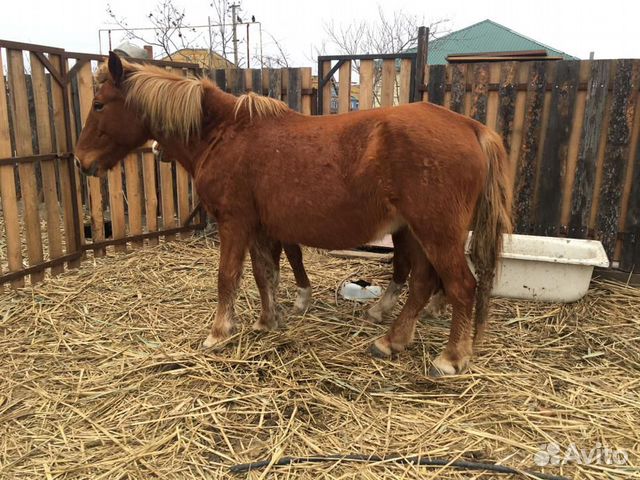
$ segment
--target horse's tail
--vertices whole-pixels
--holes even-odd
[[[478,344],[482,336],[488,315],[490,293],[492,288],[499,256],[502,248],[502,233],[511,233],[511,187],[508,170],[508,158],[501,137],[494,131],[479,124],[476,129],[477,138],[488,162],[488,168],[486,183],[478,201],[472,225],[473,234],[470,243],[470,258],[474,266],[477,277],[476,299],[475,306],[475,332],[474,343]]]

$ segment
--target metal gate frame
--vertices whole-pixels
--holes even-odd
[[[429,29],[421,25],[418,30],[418,42],[416,52],[412,53],[374,54],[344,55],[326,55],[318,56],[318,82],[316,115],[322,115],[330,112],[323,112],[323,87],[331,80],[333,76],[344,63],[348,61],[369,60],[397,60],[406,59],[411,60],[411,66],[412,72],[411,76],[410,97],[410,102],[422,101],[422,94],[424,90],[424,74],[427,61]],[[324,63],[328,61],[335,61],[337,62],[328,72],[324,73]]]

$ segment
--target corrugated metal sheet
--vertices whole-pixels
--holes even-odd
[[[518,33],[508,28],[490,20],[483,21],[429,42],[428,63],[432,65],[447,63],[446,56],[454,54],[467,54],[508,51],[546,50],[550,56],[560,56],[567,60],[578,59],[566,53],[552,48]]]

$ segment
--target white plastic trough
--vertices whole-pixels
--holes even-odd
[[[588,289],[594,267],[609,267],[609,262],[603,247],[600,241],[523,235],[514,234],[510,236],[505,236],[498,274],[491,295],[510,298],[567,303],[577,301],[585,295]]]

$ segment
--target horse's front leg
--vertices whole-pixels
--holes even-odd
[[[203,344],[205,348],[217,346],[225,341],[232,335],[234,328],[234,302],[242,273],[243,263],[249,243],[249,232],[240,227],[221,223],[219,227],[220,237],[220,260],[218,274],[218,304],[211,332]]]
[[[279,322],[279,317],[277,309],[276,294],[279,281],[279,260],[281,249],[282,248],[280,242],[274,241],[263,235],[259,235],[254,242],[250,250],[253,273],[260,294],[262,307],[260,317],[253,325],[254,330],[264,331],[268,331],[277,327]]]

